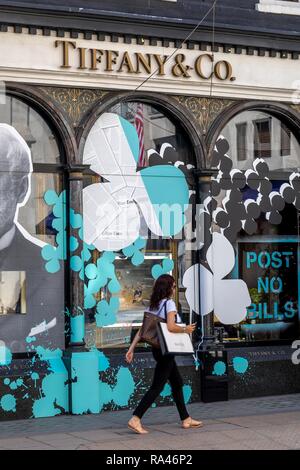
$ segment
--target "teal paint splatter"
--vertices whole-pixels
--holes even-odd
[[[7,394],[2,397],[0,401],[0,406],[4,411],[9,412],[9,411],[16,412],[16,400],[14,396],[10,394]]]
[[[165,398],[171,395],[172,391],[171,393],[171,388],[169,384],[167,383],[164,388],[162,392],[160,394],[161,397]]]
[[[116,322],[116,315],[119,308],[120,303],[118,297],[112,297],[109,303],[105,300],[101,300],[97,305],[95,317],[97,327],[101,327],[105,326],[112,325]]]
[[[6,345],[0,344],[0,366],[7,366],[11,364],[12,360],[12,355],[11,351],[5,346]]]
[[[226,370],[226,364],[222,361],[217,361],[214,366],[214,369],[212,373],[214,375],[221,376],[225,374]]]
[[[91,351],[94,351],[98,359],[98,372],[103,372],[110,368],[110,362],[109,360],[102,351],[100,351],[94,347],[94,348],[91,349]]]
[[[85,329],[85,318],[84,314],[80,314],[78,315],[72,316],[70,317],[71,337],[71,342],[76,343],[80,343],[84,341]]]
[[[184,385],[183,388],[183,392],[185,404],[186,404],[190,401],[192,394],[192,387],[189,385]]]
[[[172,236],[180,232],[184,225],[186,218],[184,212],[188,208],[189,198],[189,189],[184,175],[181,170],[171,165],[161,165],[157,166],[153,166],[141,169],[140,172],[146,189],[161,228],[163,236]]]
[[[72,354],[71,363],[72,393],[72,410],[73,414],[81,414],[89,412],[92,413],[99,413],[100,409],[99,398],[99,375],[98,371],[99,365],[99,359],[94,350],[89,352],[75,353]]]
[[[166,274],[170,272],[174,269],[174,264],[173,260],[169,259],[170,258],[165,258],[162,262],[162,264],[157,264],[152,267],[151,273],[153,278],[156,279],[160,276],[164,274]]]
[[[6,378],[4,381],[5,386],[6,385],[9,385],[10,383],[10,379]]]
[[[126,257],[131,258],[131,263],[135,266],[137,266],[143,263],[144,259],[144,254],[141,250],[145,248],[146,246],[146,240],[140,237],[133,243],[133,244],[127,247],[122,250],[123,253]]]
[[[59,195],[53,190],[48,190],[44,195],[44,199],[47,205],[53,206],[52,211],[54,218],[52,221],[52,228],[57,231],[56,240],[56,247],[49,244],[43,247],[41,251],[41,255],[46,262],[45,269],[50,273],[55,273],[59,271],[61,267],[60,262],[66,259],[67,254],[66,231],[66,191],[62,191]]]
[[[96,305],[96,301],[95,294],[97,294],[102,287],[107,286],[110,293],[114,294],[120,292],[121,286],[117,278],[115,270],[114,262],[116,255],[112,252],[104,252],[101,257],[98,259],[96,264],[91,263],[86,266],[85,271],[86,276],[89,280],[87,284],[84,288],[84,308],[92,308]]]
[[[69,410],[68,397],[68,386],[64,384],[68,379],[68,375],[66,369],[60,373],[52,373],[44,378],[42,382],[42,386],[41,390],[43,398],[36,400],[33,405],[33,415],[35,418],[55,416],[62,413],[61,408],[66,412],[70,411]]]
[[[237,357],[233,358],[233,365],[235,372],[239,373],[240,374],[244,374],[247,370],[249,366],[249,364],[248,360],[242,357]]]
[[[117,383],[112,390],[112,400],[116,405],[120,406],[124,406],[128,405],[129,400],[135,389],[135,383],[133,379],[132,375],[128,368],[120,367],[116,377]]]
[[[26,337],[26,343],[30,344],[31,343],[36,341],[36,337],[32,336],[34,337]]]

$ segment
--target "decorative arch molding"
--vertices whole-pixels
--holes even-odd
[[[78,164],[77,157],[77,145],[73,129],[69,124],[63,113],[60,113],[54,103],[41,91],[37,87],[28,85],[11,83],[6,82],[6,92],[11,96],[21,100],[30,106],[42,116],[54,132],[57,138],[57,142],[60,152],[62,165],[72,166]]]
[[[300,140],[300,113],[295,109],[288,105],[279,103],[255,101],[245,101],[241,102],[237,102],[218,115],[211,125],[206,137],[207,155],[207,166],[211,167],[212,154],[217,140],[223,129],[228,123],[232,119],[239,114],[246,111],[259,111],[268,113],[280,120],[289,127],[296,137]]]
[[[200,135],[198,124],[193,115],[185,107],[172,97],[162,95],[154,93],[131,92],[125,93],[111,93],[93,103],[93,104],[82,118],[78,126],[76,135],[79,151],[79,158],[82,159],[84,147],[88,134],[94,124],[101,114],[113,106],[121,102],[136,101],[140,101],[146,104],[159,106],[168,114],[179,122],[185,131],[192,144],[194,151],[197,169],[205,168],[205,145]]]

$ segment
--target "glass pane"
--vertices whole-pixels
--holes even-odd
[[[0,123],[5,123],[10,125],[17,129],[28,145],[31,151],[33,163],[46,163],[51,164],[60,163],[60,155],[56,139],[51,129],[45,121],[37,112],[22,101],[13,97],[6,96],[5,103],[0,105]]]
[[[114,106],[109,111],[123,117],[136,127],[139,137],[140,142],[139,159],[139,166],[143,167],[149,165],[149,150],[154,150],[160,152],[164,147],[161,146],[164,144],[169,144],[176,150],[176,160],[189,164],[194,164],[193,150],[187,137],[181,126],[172,120],[156,107],[144,103],[136,102],[126,102]],[[174,154],[171,158],[175,158]]]
[[[62,174],[30,174],[30,156],[23,140],[20,140],[14,129],[1,126],[0,139],[0,301],[0,325],[1,337],[12,353],[28,352],[27,336],[35,336],[35,346],[41,345],[52,349],[64,347],[64,266],[63,262],[57,266],[57,260],[65,258],[56,251],[57,243],[56,235],[65,243],[63,235],[64,225],[64,210],[59,215],[60,224],[56,224],[57,231],[52,225],[53,220],[58,218],[59,211],[57,206],[54,217],[52,205],[48,206],[44,199],[45,193],[50,190],[60,193],[62,189]],[[42,251],[49,246],[51,256],[42,257]],[[60,246],[61,252],[64,253],[65,247]]]
[[[194,159],[193,149],[183,129],[160,109],[144,103],[131,102],[116,105],[98,119],[86,140],[84,160],[98,176],[85,178],[84,191],[84,228],[87,241],[97,248],[93,251],[91,264],[86,271],[87,292],[93,291],[93,297],[88,296],[87,332],[88,344],[103,348],[115,348],[126,347],[141,324],[144,312],[148,308],[154,280],[161,274],[172,273],[178,283],[175,299],[179,312],[188,317],[190,312],[183,295],[182,278],[184,271],[193,263],[189,251],[187,255],[184,227],[186,219],[183,215],[189,203],[191,185],[189,169],[193,167]],[[92,278],[96,272],[95,266],[111,273],[111,277],[107,279]],[[163,210],[170,207],[170,212]]]
[[[298,275],[300,259],[299,254],[299,212],[295,206],[287,203],[280,213],[282,218],[280,223],[271,223],[263,213],[256,221],[256,231],[251,235],[247,234],[244,230],[240,230],[234,240],[232,236],[231,242],[235,251],[235,267],[228,276],[229,279],[241,279],[246,283],[251,299],[251,304],[247,309],[247,315],[244,321],[235,325],[222,325],[215,315],[214,322],[216,327],[223,327],[225,331],[225,341],[257,341],[295,339],[299,331],[299,294]],[[243,201],[257,200],[257,192],[246,186],[241,190]],[[278,191],[285,181],[272,181],[272,191]],[[225,196],[225,190],[218,197],[219,208]],[[218,226],[214,225],[213,231],[218,231]]]
[[[284,132],[282,129],[282,124],[279,119],[260,111],[245,111],[234,117],[223,129],[221,135],[226,138],[230,146],[230,156],[233,162],[233,167],[242,170],[250,169],[255,158],[268,158],[267,162],[270,170],[290,170],[299,168],[300,164],[300,146],[297,138],[285,125]],[[241,144],[241,132],[246,131],[245,139],[245,146]],[[241,151],[241,145],[246,148]]]

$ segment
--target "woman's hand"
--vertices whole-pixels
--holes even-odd
[[[197,325],[198,324],[195,323],[191,324],[185,327],[185,332],[189,334],[193,333]]]
[[[134,353],[133,351],[129,349],[127,352],[125,357],[127,362],[130,364],[133,361]]]

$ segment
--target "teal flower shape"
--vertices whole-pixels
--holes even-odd
[[[174,269],[174,264],[173,260],[169,259],[170,258],[165,258],[162,262],[162,264],[157,264],[152,267],[151,273],[153,278],[156,279],[160,276],[164,274],[166,274],[170,272]]]
[[[61,266],[60,261],[65,260],[67,256],[66,235],[66,192],[62,191],[59,195],[53,190],[48,190],[44,195],[44,199],[47,205],[53,206],[52,212],[54,217],[51,224],[53,229],[57,231],[56,240],[56,246],[50,245],[45,245],[40,252],[43,258],[47,262],[45,266],[46,270],[51,273],[55,273],[59,271]],[[72,246],[74,247],[75,243],[72,239]]]
[[[116,255],[112,252],[104,252],[102,256],[97,260],[96,264],[92,263],[88,264],[85,269],[85,276],[89,279],[88,283],[85,287],[85,308],[91,308],[96,305],[96,301],[94,295],[102,288],[106,286],[111,293],[118,293],[121,287],[118,281],[116,276],[114,262]]]
[[[123,253],[126,257],[131,258],[131,261],[134,266],[137,266],[143,263],[144,259],[144,255],[145,254],[140,251],[145,248],[146,244],[146,240],[143,238],[139,237],[135,242],[122,250]]]
[[[117,297],[112,297],[108,303],[106,300],[102,300],[97,304],[97,308],[96,310],[97,312],[95,316],[96,322],[97,327],[101,327],[111,325],[115,323],[116,321],[116,314],[119,308],[119,298]]]

